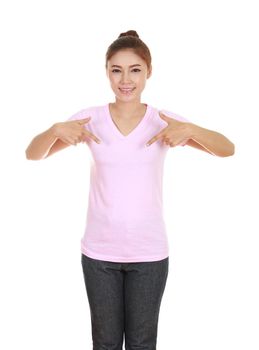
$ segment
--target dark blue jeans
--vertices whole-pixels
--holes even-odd
[[[93,350],[122,350],[124,336],[125,334],[125,350],[156,350],[158,321],[160,306],[168,275],[169,257],[159,261],[145,262],[133,262],[129,263],[113,262],[94,259],[82,254],[81,259],[87,295],[90,308],[92,331]]]

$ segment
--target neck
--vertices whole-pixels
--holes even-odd
[[[115,102],[110,104],[110,105],[115,112],[122,118],[129,119],[131,119],[133,115],[135,115],[143,111],[143,107],[146,107],[146,105],[140,102],[142,101],[138,100],[137,100],[126,102],[116,99],[116,101]]]

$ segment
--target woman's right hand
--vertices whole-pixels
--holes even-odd
[[[86,142],[86,138],[88,137],[92,139],[97,143],[101,143],[101,141],[93,134],[89,131],[85,129],[84,124],[89,122],[91,118],[92,117],[88,117],[86,118],[77,120],[61,122],[55,123],[53,127],[54,127],[54,132],[55,136],[62,140],[64,142],[71,145],[77,145],[78,142]]]

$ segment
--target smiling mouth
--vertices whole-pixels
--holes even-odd
[[[123,94],[128,95],[132,93],[135,89],[136,88],[130,88],[132,89],[126,88],[119,88],[119,89]]]

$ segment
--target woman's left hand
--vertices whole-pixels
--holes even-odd
[[[159,113],[159,115],[162,119],[168,123],[168,126],[163,129],[156,135],[149,140],[146,145],[148,146],[152,144],[154,142],[160,139],[164,142],[171,147],[173,147],[186,142],[190,137],[190,132],[189,123],[179,121],[170,117],[168,117],[161,113]]]

